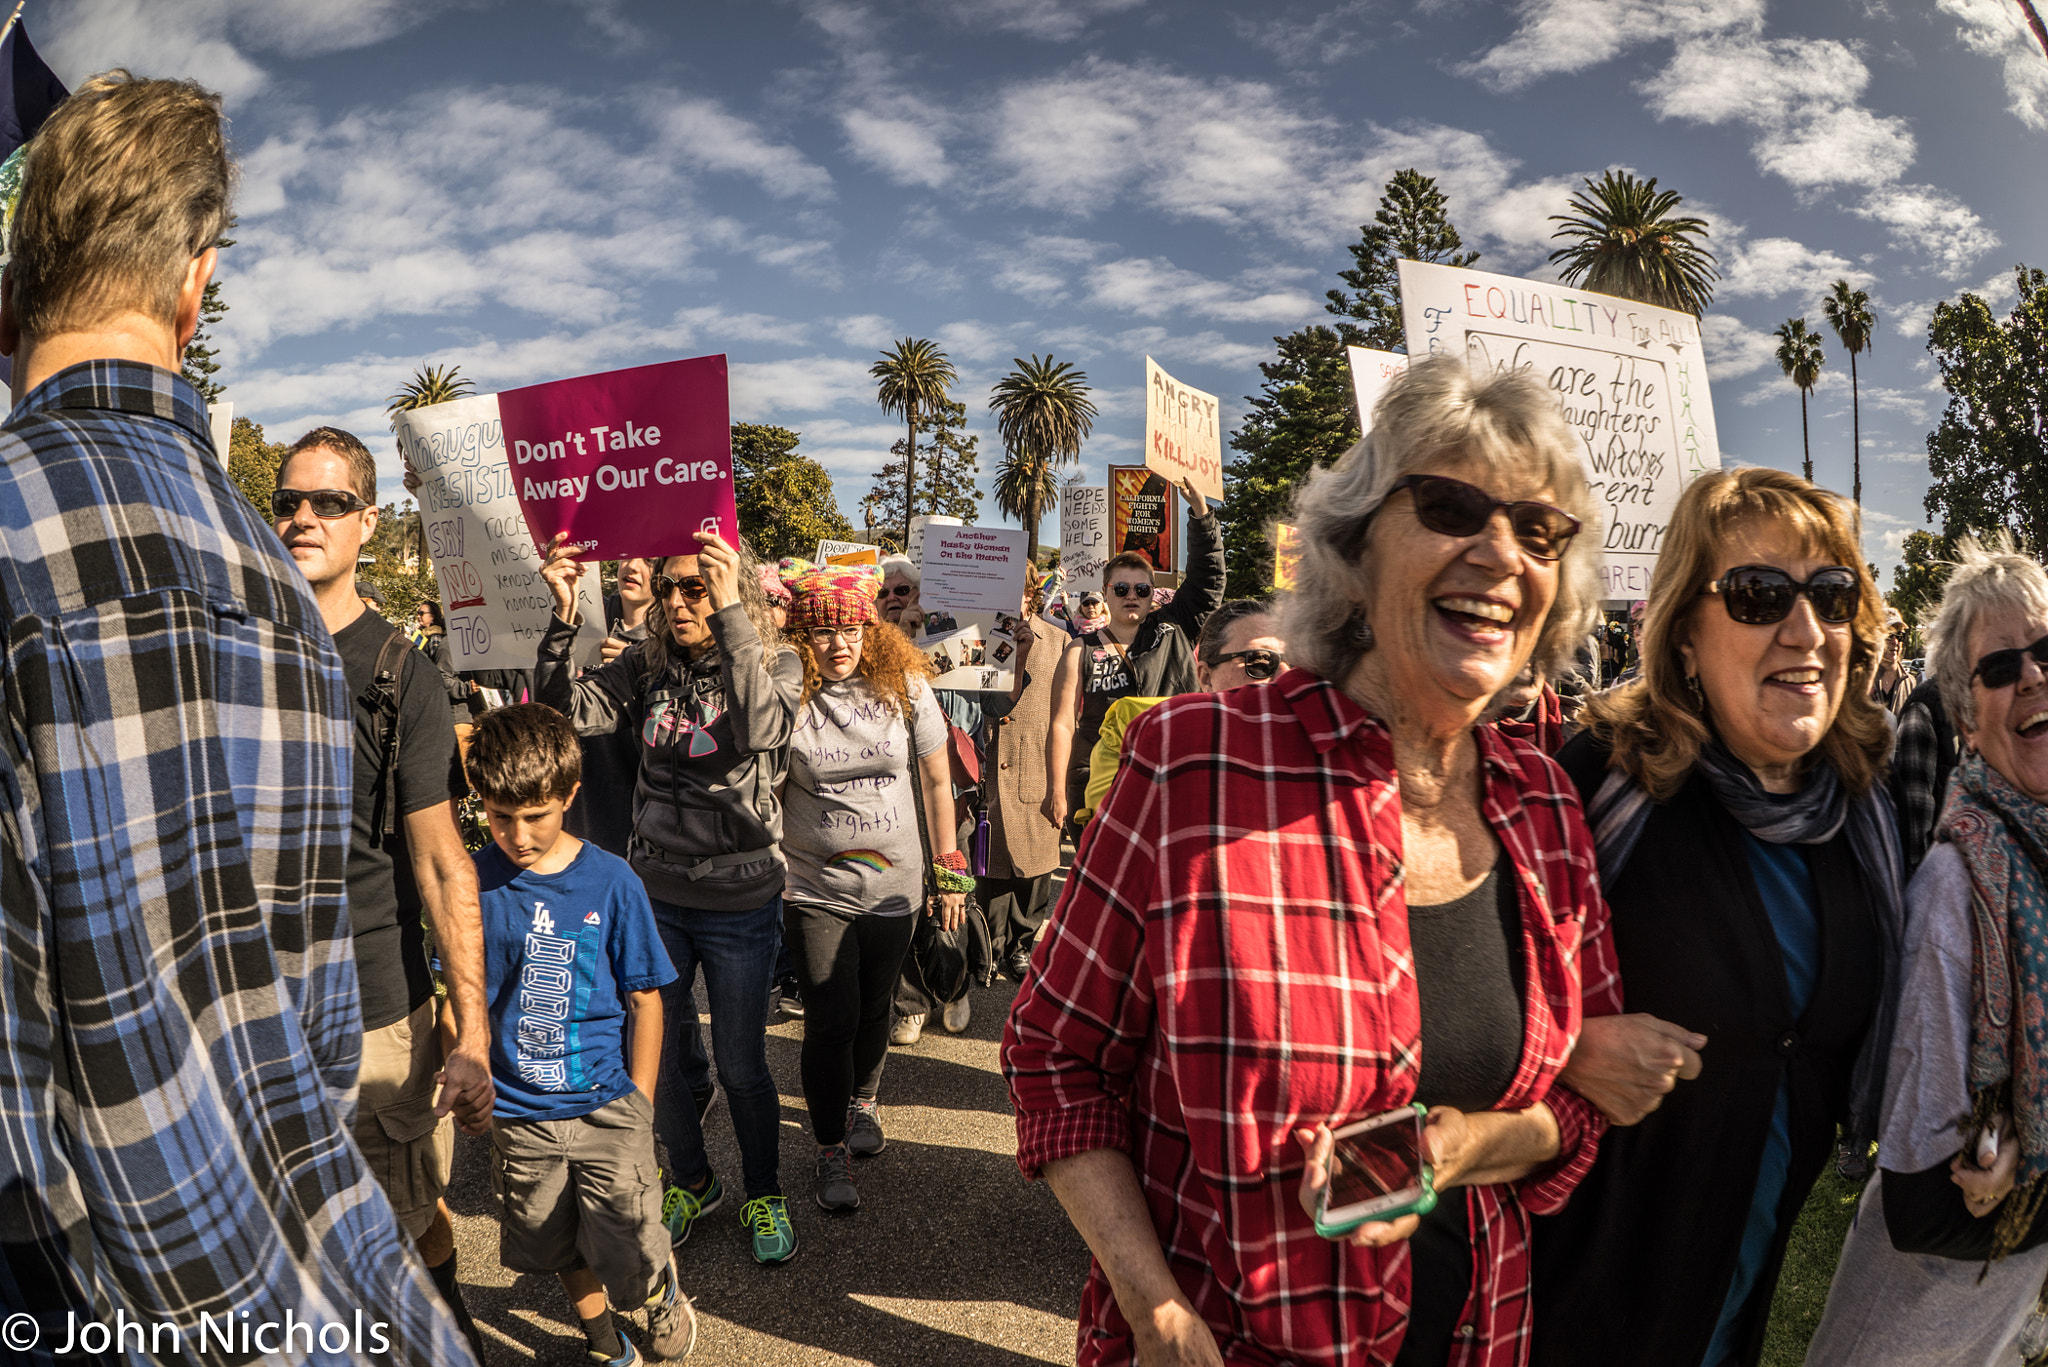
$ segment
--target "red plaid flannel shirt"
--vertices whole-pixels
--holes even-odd
[[[1295,669],[1268,686],[1173,698],[1133,725],[1124,768],[1089,831],[1006,1029],[1002,1055],[1017,1118],[1020,1169],[1032,1179],[1046,1162],[1103,1147],[1130,1153],[1171,1269],[1233,1364],[1389,1364],[1405,1332],[1412,1264],[1406,1244],[1371,1250],[1320,1238],[1296,1198],[1302,1163],[1295,1126],[1371,1115],[1411,1101],[1419,1065],[1419,1003],[1405,918],[1399,797],[1388,730],[1327,681]],[[1561,1157],[1517,1184],[1466,1189],[1476,1277],[1450,1361],[1454,1367],[1512,1367],[1528,1357],[1529,1214],[1557,1211],[1593,1163],[1604,1122],[1581,1097],[1550,1086],[1578,1036],[1582,975],[1593,1014],[1620,1010],[1620,991],[1591,842],[1575,792],[1557,765],[1531,747],[1480,726],[1485,816],[1515,867],[1523,913],[1526,1021],[1522,1058],[1502,1109],[1548,1101],[1561,1129]],[[1098,1265],[1083,1290],[1078,1355],[1082,1367],[1131,1361],[1129,1330]]]

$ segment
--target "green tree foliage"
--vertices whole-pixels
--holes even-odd
[[[915,501],[906,515],[903,500],[909,437],[896,441],[889,451],[894,458],[875,473],[873,486],[860,505],[870,540],[897,550],[903,545],[897,529],[903,528],[911,517],[937,515],[956,517],[972,525],[980,514],[978,436],[966,434],[966,404],[946,399],[936,410],[919,414],[917,434],[929,439],[923,448],[926,456],[924,475],[919,479]]]
[[[958,374],[942,349],[927,339],[903,338],[870,367],[870,374],[877,382],[877,400],[884,411],[906,420],[906,445],[903,466],[902,537],[907,544],[915,494],[916,443],[919,414],[933,412],[950,399],[950,389]]]
[[[1338,275],[1351,289],[1327,291],[1327,310],[1345,320],[1336,326],[1346,344],[1396,352],[1405,351],[1397,262],[1402,258],[1467,267],[1480,259],[1477,251],[1461,252],[1462,238],[1448,218],[1447,200],[1433,179],[1412,168],[1396,172],[1388,181],[1371,224],[1361,226],[1361,239],[1348,247],[1356,264]]]
[[[1560,279],[1588,290],[1699,315],[1710,305],[1718,274],[1716,256],[1704,245],[1709,229],[1703,219],[1673,214],[1683,201],[1674,191],[1658,192],[1656,177],[1643,182],[1629,173],[1609,170],[1597,182],[1590,179],[1569,199],[1570,214],[1550,217],[1562,226],[1551,235],[1567,243],[1548,258],[1563,265]]]
[[[2001,321],[1983,298],[1970,292],[1936,305],[1927,342],[1950,398],[1938,428],[1928,436],[1930,486],[1925,497],[1926,511],[1951,539],[1963,531],[2012,530],[2028,547],[2048,547],[2048,364],[2048,274],[2022,265],[2014,272],[2020,296],[2010,314]]]
[[[1809,330],[1805,318],[1788,319],[1774,333],[1779,342],[1776,358],[1783,372],[1795,385],[1800,392],[1802,415],[1802,435],[1804,447],[1804,477],[1811,483],[1813,474],[1807,419],[1807,403],[1825,363],[1825,355],[1820,334]]]
[[[430,558],[424,552],[423,518],[409,498],[402,503],[387,503],[381,507],[377,530],[363,547],[363,553],[372,557],[371,562],[359,566],[358,579],[374,585],[383,596],[383,615],[394,623],[410,626],[418,603],[438,596]]]
[[[741,423],[731,427],[736,506],[741,530],[757,556],[771,562],[786,556],[813,557],[819,540],[854,540],[853,530],[838,507],[830,476],[820,464],[798,453],[799,432],[776,426]]]
[[[1227,574],[1232,596],[1264,597],[1272,591],[1274,552],[1268,536],[1273,523],[1287,520],[1298,484],[1313,470],[1330,464],[1359,439],[1361,431],[1342,337],[1332,328],[1317,325],[1277,338],[1278,358],[1260,365],[1264,381],[1259,394],[1246,397],[1251,408],[1230,444],[1240,455],[1225,466],[1225,499],[1219,513],[1227,555]]]
[[[287,444],[266,442],[263,426],[247,418],[237,417],[232,421],[228,465],[229,478],[266,520],[270,519],[270,497],[276,486],[276,478]]]
[[[1039,555],[1039,521],[1057,498],[1057,467],[1076,462],[1098,411],[1085,372],[1048,354],[1041,360],[1035,353],[1029,361],[1013,357],[1013,369],[995,384],[989,401],[1008,454],[998,469],[994,494],[1000,511],[1018,518],[1028,535],[1028,558],[1035,564]]]
[[[1857,382],[1857,356],[1870,348],[1877,322],[1867,291],[1851,288],[1847,279],[1837,279],[1822,304],[1824,317],[1849,354],[1852,373],[1852,457],[1853,499],[1860,507],[1861,495],[1860,468],[1860,393]]]
[[[1902,561],[1893,570],[1895,588],[1885,595],[1887,600],[1912,627],[1921,628],[1930,623],[1953,565],[1954,544],[1952,539],[1927,531],[1913,531],[1907,535],[1902,548]]]
[[[208,284],[202,296],[197,329],[184,351],[181,367],[183,376],[198,392],[208,405],[217,404],[226,387],[214,378],[221,369],[214,331],[228,310],[217,275]],[[235,240],[222,235],[214,244],[218,250],[233,246]]]

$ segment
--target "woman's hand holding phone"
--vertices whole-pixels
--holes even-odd
[[[1328,1180],[1329,1167],[1334,1145],[1333,1133],[1327,1124],[1319,1122],[1313,1129],[1297,1128],[1295,1137],[1303,1150],[1306,1161],[1298,1196],[1304,1209],[1314,1220],[1321,1215],[1321,1193]],[[1390,1221],[1367,1221],[1340,1237],[1355,1245],[1365,1247],[1382,1247],[1409,1239],[1420,1225],[1420,1216],[1409,1214]]]

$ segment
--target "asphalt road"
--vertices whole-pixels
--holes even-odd
[[[729,1189],[724,1207],[705,1219],[678,1253],[682,1285],[695,1302],[700,1325],[692,1366],[872,1363],[879,1367],[1004,1367],[1073,1361],[1078,1298],[1088,1253],[1048,1190],[1023,1181],[1014,1163],[1014,1127],[996,1058],[1003,1018],[1016,988],[1001,981],[974,996],[974,1020],[960,1037],[933,1026],[915,1046],[892,1048],[880,1095],[887,1150],[857,1165],[863,1206],[852,1215],[830,1216],[815,1207],[811,1183],[815,1152],[798,1083],[800,1021],[770,1027],[768,1061],[782,1093],[781,1177],[801,1247],[792,1262],[772,1269],[755,1265],[739,1214],[737,1147],[722,1097],[705,1121],[711,1160]],[[464,1295],[486,1341],[487,1367],[526,1362],[587,1366],[582,1335],[555,1279],[511,1274],[498,1262],[496,1204],[489,1187],[488,1141],[460,1135],[451,1190]]]

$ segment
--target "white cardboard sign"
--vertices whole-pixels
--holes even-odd
[[[1223,466],[1218,403],[1214,396],[1178,383],[1147,355],[1146,364],[1146,465],[1175,485],[1185,478],[1213,504],[1223,501]]]
[[[926,529],[923,541],[919,603],[928,614],[935,609],[1016,614],[1022,601],[1028,538],[1025,531],[976,526],[946,526],[935,523]]]
[[[1408,354],[1461,354],[1486,369],[1533,369],[1557,395],[1567,421],[1579,436],[1601,524],[1596,530],[1603,599],[1647,598],[1652,571],[1679,494],[1691,480],[1721,464],[1699,327],[1693,316],[1612,296],[1453,267],[1403,260],[1398,264]]]
[[[1409,358],[1403,354],[1350,346],[1345,349],[1360,419],[1362,436],[1370,433],[1373,426],[1373,409],[1384,390],[1394,379],[1406,370]]]
[[[540,638],[553,614],[553,599],[539,572],[540,558],[514,491],[496,395],[481,395],[397,413],[395,431],[401,456],[422,481],[418,496],[428,550],[433,558],[453,670],[533,670]],[[577,662],[586,666],[598,663],[604,616],[594,565],[580,579],[577,604],[586,627],[578,634]]]
[[[1107,488],[1103,486],[1068,486],[1062,489],[1060,511],[1062,587],[1071,594],[1102,588],[1103,570],[1109,556],[1108,546],[1110,517]]]

